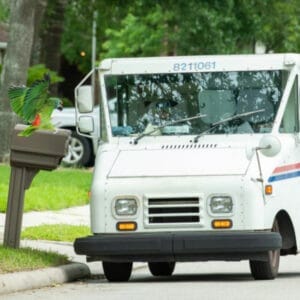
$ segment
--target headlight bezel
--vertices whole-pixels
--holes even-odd
[[[132,196],[121,196],[114,199],[112,207],[113,215],[117,218],[136,218],[138,214],[139,208],[139,202],[137,198]],[[124,212],[120,212],[122,209],[122,205],[123,207]],[[128,207],[127,212],[126,211],[126,206]],[[126,204],[127,201],[127,205]]]
[[[215,216],[231,216],[234,214],[234,210],[235,206],[234,199],[231,195],[225,194],[213,194],[215,195],[210,195],[207,202],[208,211],[210,215]],[[230,209],[226,211],[226,209],[218,209],[215,207],[215,208],[212,206],[217,206],[218,205],[223,205],[224,207],[229,206]],[[231,203],[223,204],[221,200],[230,202]],[[215,205],[213,205],[213,201],[216,201]]]

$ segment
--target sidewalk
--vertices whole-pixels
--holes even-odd
[[[25,213],[23,215],[22,225],[22,229],[32,226],[36,226],[44,224],[57,224],[62,223],[60,224],[81,225],[85,225],[89,226],[90,223],[89,218],[89,206],[87,205],[85,206],[73,207],[65,209],[58,211],[31,212]],[[4,239],[3,238],[5,222],[5,214],[0,212],[0,240]]]
[[[0,295],[12,292],[28,289],[38,288],[55,284],[59,284],[90,276],[91,274],[103,276],[102,264],[100,262],[86,263],[85,256],[80,256],[76,255],[73,249],[73,243],[44,241],[37,241],[21,240],[21,247],[27,247],[61,253],[67,255],[72,264],[55,268],[50,268],[34,271],[13,273],[0,275]],[[35,226],[45,224],[60,224],[81,225],[85,225],[89,226],[89,206],[84,206],[82,207],[75,207],[55,212],[51,211],[43,212],[34,212],[24,213],[22,229],[31,226]],[[2,244],[5,224],[5,214],[0,214],[0,244]]]

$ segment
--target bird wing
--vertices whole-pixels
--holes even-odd
[[[49,80],[45,79],[46,80],[39,80],[33,83],[33,84],[28,90],[25,97],[24,102],[24,108],[23,113],[25,118],[31,121],[35,118],[35,116],[42,108],[46,101],[48,97]]]
[[[41,111],[41,112],[45,119],[50,120],[53,111],[57,106],[57,102],[60,100],[57,98],[48,98],[46,102]]]
[[[28,88],[26,87],[15,87],[13,86],[9,88],[8,93],[8,98],[9,98],[12,109],[18,116],[26,121],[29,121],[27,120],[26,120],[23,114],[24,103],[26,94],[28,90]]]
[[[51,118],[53,110],[61,105],[61,101],[59,98],[51,97],[49,98],[48,98],[45,104],[40,112],[41,116],[41,119],[44,127],[45,124],[50,124],[51,122]],[[53,126],[50,127],[53,128]]]

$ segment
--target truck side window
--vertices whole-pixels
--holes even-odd
[[[280,130],[281,133],[290,133],[299,132],[299,125],[298,104],[298,78],[296,77],[290,94],[283,118],[281,123]]]

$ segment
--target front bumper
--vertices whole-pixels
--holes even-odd
[[[193,261],[220,260],[241,260],[245,259],[258,260],[267,260],[268,251],[282,248],[282,242],[280,234],[274,232],[264,231],[258,232],[217,232],[211,233],[205,232],[180,232],[117,234],[100,234],[76,239],[74,245],[75,252],[82,255],[86,255],[88,260],[117,261]]]

